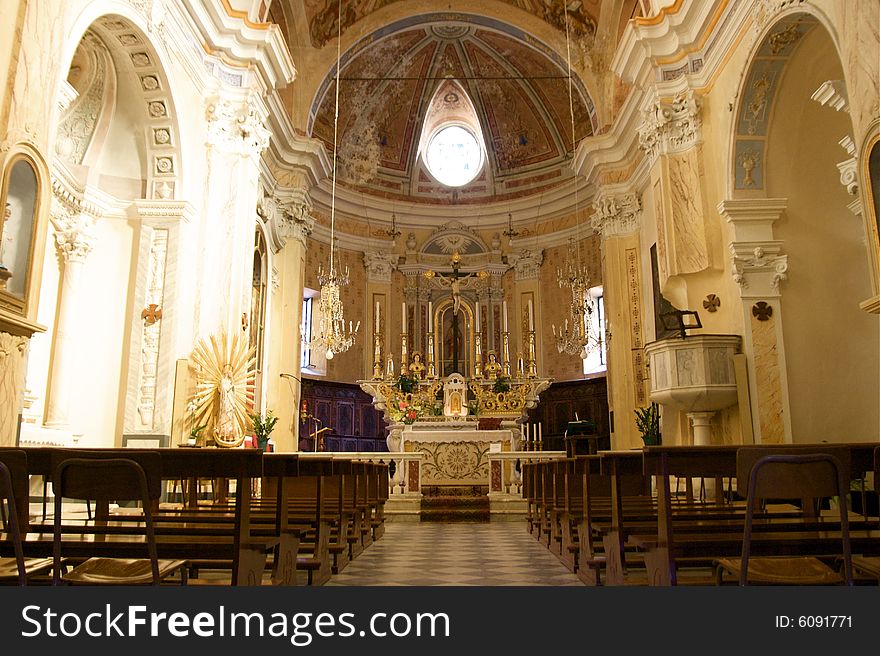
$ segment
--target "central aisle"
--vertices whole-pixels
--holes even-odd
[[[431,586],[450,585],[473,586],[582,586],[582,582],[531,536],[522,522],[474,523],[425,523],[392,521],[386,523],[386,534],[362,553],[326,585],[333,586],[373,586],[386,585]]]

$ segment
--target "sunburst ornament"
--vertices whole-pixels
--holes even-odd
[[[242,444],[249,421],[248,415],[254,399],[255,358],[255,347],[248,348],[247,339],[241,334],[236,333],[230,336],[224,331],[219,336],[213,335],[199,342],[192,353],[191,360],[197,371],[194,399],[193,425],[206,426],[205,434],[213,437],[217,445],[223,447],[236,447]]]

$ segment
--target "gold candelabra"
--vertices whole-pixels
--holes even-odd
[[[482,353],[481,336],[478,332],[475,336],[475,347],[474,370],[474,377],[478,379],[483,378],[482,359]]]
[[[401,332],[401,362],[400,375],[407,375],[408,371],[408,359],[407,342],[408,334],[405,332]]]
[[[379,380],[383,378],[383,372],[381,346],[381,335],[377,332],[374,337],[374,352],[373,375],[373,380]]]
[[[511,376],[511,368],[509,346],[509,331],[502,332],[502,359],[503,375],[509,379]]]
[[[537,372],[536,355],[536,341],[535,330],[528,331],[528,360],[527,364],[528,370],[528,378],[537,378],[538,374]]]
[[[426,376],[428,379],[432,379],[436,378],[436,374],[434,358],[434,337],[433,332],[429,332],[427,336],[427,372]]]

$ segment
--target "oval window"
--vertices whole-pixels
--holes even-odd
[[[430,140],[426,149],[425,161],[430,172],[438,181],[447,186],[457,187],[467,184],[477,177],[481,169],[483,161],[482,150],[478,141],[472,132],[458,125],[452,125],[440,129]]]

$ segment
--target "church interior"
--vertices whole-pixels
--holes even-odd
[[[0,548],[0,581],[92,584],[123,572],[107,563],[132,554],[70,540],[68,561],[53,553],[53,537],[71,516],[85,526],[113,523],[148,532],[160,547],[127,582],[305,585],[592,585],[880,582],[880,3],[873,0],[133,0],[0,1],[0,486],[8,502]],[[779,542],[751,524],[761,520],[801,521],[824,536]],[[122,501],[138,503],[146,521]]]

